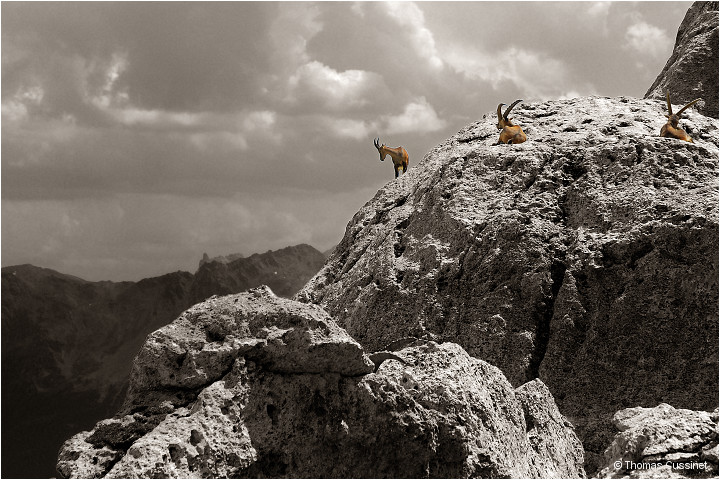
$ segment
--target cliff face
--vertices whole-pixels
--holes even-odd
[[[657,136],[666,114],[663,101],[592,97],[516,106],[514,119],[528,134],[528,141],[519,145],[494,145],[498,137],[493,113],[438,146],[405,175],[383,188],[349,223],[344,237],[324,267],[295,298],[321,305],[362,345],[372,351],[408,335],[458,343],[474,356],[499,367],[514,386],[538,377],[548,385],[561,410],[577,427],[592,469],[614,432],[608,419],[620,408],[666,402],[682,408],[709,409],[717,407],[718,339],[718,272],[717,121],[690,110],[682,124],[696,140],[694,144]]]
[[[705,101],[698,104],[698,110],[705,115],[718,118],[718,45],[719,41],[718,30],[718,2],[695,2],[688,11],[678,30],[673,52],[662,71],[647,92],[644,98],[664,99],[668,89],[671,93],[673,103],[685,105],[699,96]]]
[[[136,282],[91,282],[57,272],[27,265],[2,268],[2,326],[3,476],[45,477],[53,475],[57,451],[62,442],[71,435],[116,412],[124,397],[132,361],[148,334],[172,321],[186,308],[214,294],[236,293],[266,282],[276,287],[282,295],[291,296],[321,267],[325,259],[321,253],[308,245],[301,245],[237,260],[226,264],[210,261],[201,266],[196,274],[177,272]]]
[[[583,477],[582,448],[570,425],[559,413],[545,384],[536,380],[514,390],[497,368],[471,357],[454,343],[417,342],[382,357],[368,354],[320,308],[275,297],[268,288],[259,288],[248,293],[211,299],[188,310],[173,323],[151,334],[134,363],[128,395],[121,414],[67,440],[60,453],[58,471],[63,476],[99,478],[212,477],[366,478],[399,477]]]

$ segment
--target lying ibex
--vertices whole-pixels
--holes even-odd
[[[660,133],[660,137],[673,138],[686,141],[692,143],[694,143],[692,139],[683,129],[679,127],[680,115],[688,108],[700,100],[700,98],[694,100],[685,106],[675,114],[673,114],[672,108],[670,100],[669,89],[666,93],[668,112],[667,116],[668,120],[666,124],[662,126]]]
[[[523,100],[515,100],[506,110],[503,115],[501,112],[501,107],[506,104],[503,103],[499,104],[497,108],[498,121],[497,128],[502,130],[497,144],[518,144],[526,141],[527,137],[520,126],[514,125],[508,117],[508,115],[514,106]]]
[[[390,155],[393,162],[395,174],[395,178],[397,178],[399,174],[399,169],[402,167],[403,174],[407,171],[409,160],[408,152],[401,146],[396,148],[387,147],[384,144],[380,145],[379,138],[375,138],[374,144],[380,155],[380,160],[384,161],[386,155]]]

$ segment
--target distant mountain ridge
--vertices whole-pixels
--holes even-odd
[[[204,253],[202,259],[200,260],[198,268],[200,268],[204,265],[211,262],[217,262],[226,264],[231,262],[240,258],[244,258],[244,255],[240,253],[232,254],[224,256],[209,257],[208,253]]]
[[[239,254],[217,257],[201,263],[190,291],[193,303],[197,303],[212,295],[224,295],[243,291],[261,284],[268,285],[278,296],[291,297],[323,266],[326,255],[307,245],[300,245],[262,254],[254,254],[246,258]],[[310,275],[305,274],[312,271]]]
[[[134,282],[89,281],[49,269],[28,265],[2,267],[2,410],[3,424],[2,477],[47,477],[54,474],[55,457],[62,440],[79,429],[89,428],[97,420],[115,412],[124,397],[129,370],[132,360],[148,334],[170,322],[187,308],[211,296],[240,292],[262,284],[268,284],[278,296],[290,297],[323,266],[325,255],[309,245],[298,245],[246,257],[232,255],[204,260],[195,274],[179,271]]]

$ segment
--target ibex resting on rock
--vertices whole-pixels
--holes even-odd
[[[379,138],[375,138],[374,144],[380,155],[380,160],[384,161],[386,155],[390,155],[393,162],[395,174],[395,178],[397,178],[399,174],[399,169],[402,167],[403,174],[408,170],[409,158],[407,151],[402,146],[395,148],[388,147],[383,144],[380,146]]]
[[[499,104],[497,108],[498,121],[497,128],[502,130],[497,144],[518,144],[526,141],[527,137],[520,126],[514,125],[508,117],[508,115],[514,106],[523,100],[515,100],[506,110],[503,115],[501,112],[501,107],[506,104],[503,103]]]
[[[686,141],[692,143],[694,143],[692,139],[683,129],[679,127],[680,115],[688,108],[700,100],[700,98],[694,100],[685,106],[675,114],[673,114],[669,91],[666,91],[668,114],[667,116],[668,120],[666,124],[662,126],[660,133],[660,137],[673,138]]]

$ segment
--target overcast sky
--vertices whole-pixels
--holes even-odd
[[[410,169],[434,146],[497,106],[520,98],[530,102],[589,95],[642,97],[670,56],[677,30],[691,2],[371,3],[240,2],[236,3],[78,3],[2,2],[2,266],[30,263],[93,280],[137,280],[178,270],[195,271],[202,255],[250,254],[306,242],[323,251],[338,243],[351,216],[394,176],[389,159],[382,164],[372,142],[377,135],[389,146],[403,145],[410,153]]]

